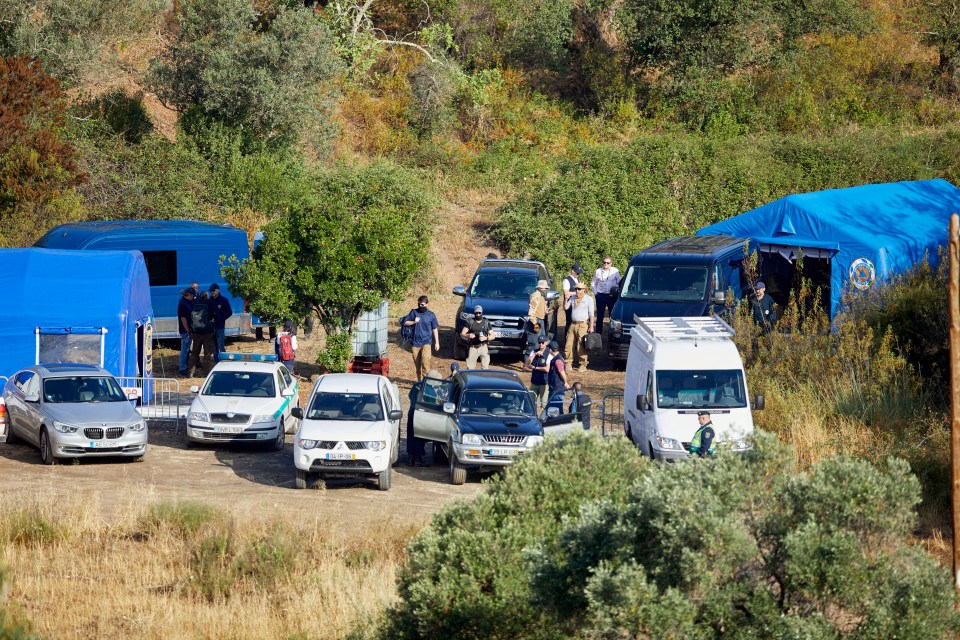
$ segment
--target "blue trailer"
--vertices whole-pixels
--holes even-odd
[[[0,308],[0,375],[9,376],[26,367],[41,363],[74,362],[100,365],[117,377],[152,377],[152,312],[146,266],[141,255],[134,251],[95,251],[83,252],[27,248],[0,250],[0,278],[4,283],[4,301]]]
[[[179,335],[176,310],[183,290],[194,280],[199,283],[202,292],[212,283],[221,283],[221,295],[228,299],[234,314],[226,323],[226,335],[241,335],[251,332],[251,318],[242,299],[232,296],[223,282],[220,270],[220,258],[234,256],[243,261],[250,257],[247,233],[232,226],[185,220],[123,220],[82,222],[61,225],[51,230],[36,242],[34,246],[55,249],[92,250],[135,250],[142,253],[149,276],[150,295],[155,316],[154,338],[175,338]]]

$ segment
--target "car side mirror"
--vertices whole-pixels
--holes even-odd
[[[725,292],[719,290],[714,292],[713,297],[713,304],[725,304]]]
[[[288,398],[293,396],[295,391],[291,388],[286,388],[281,391],[281,395],[282,397],[286,397]]]
[[[763,394],[759,394],[754,397],[753,404],[753,410],[763,410],[765,406],[765,398]]]
[[[559,291],[553,290],[548,290],[544,299],[548,302],[552,302],[558,299],[560,295]]]
[[[451,402],[445,402],[443,405],[443,411],[448,414],[453,414],[456,409],[456,405]]]
[[[557,407],[548,407],[546,414],[548,419],[554,418],[558,417],[560,413],[560,409]]]
[[[195,385],[194,385],[190,387],[189,388],[189,392],[194,394],[199,393],[199,386]]]
[[[296,407],[291,410],[291,415],[295,418],[299,420],[303,420],[303,412],[301,408],[300,407]]]
[[[645,396],[638,394],[636,397],[636,408],[642,411],[646,410]]]
[[[466,294],[466,290],[464,286],[457,286],[453,287],[452,292],[454,295],[464,297]]]
[[[403,415],[402,411],[398,409],[394,409],[389,412],[388,417],[390,421],[395,421],[401,419]]]

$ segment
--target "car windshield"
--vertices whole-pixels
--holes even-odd
[[[259,398],[276,397],[276,388],[273,374],[269,372],[229,371],[216,371],[210,376],[201,392],[202,395],[217,396],[261,397]]]
[[[464,394],[460,404],[460,414],[485,415],[534,416],[533,406],[528,392],[524,391],[502,390],[468,390]]]
[[[661,408],[734,408],[747,407],[742,370],[662,370],[656,372],[657,394],[657,406]]]
[[[692,266],[642,265],[630,267],[621,286],[621,298],[665,302],[692,302],[704,300],[706,294],[707,272],[706,267]]]
[[[311,404],[307,415],[307,419],[324,420],[357,421],[383,421],[382,407],[377,394],[347,393],[332,393],[320,392],[315,395]]]
[[[48,378],[44,382],[44,401],[48,403],[127,402],[127,398],[119,384],[113,377],[99,376],[73,376],[67,377]]]
[[[530,274],[484,273],[478,273],[474,279],[469,292],[471,297],[500,298],[528,298],[536,288],[537,280],[536,275]]]

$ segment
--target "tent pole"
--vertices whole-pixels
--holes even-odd
[[[951,408],[951,481],[952,533],[953,568],[956,590],[960,591],[960,217],[955,213],[950,217],[949,238],[949,294],[950,316]]]

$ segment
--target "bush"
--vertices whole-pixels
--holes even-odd
[[[789,472],[792,453],[772,436],[758,431],[752,452],[681,465],[650,464],[625,440],[575,436],[554,442],[507,470],[505,479],[492,481],[474,502],[442,512],[413,542],[399,582],[400,602],[395,608],[389,637],[538,638],[859,638],[868,637],[947,638],[959,627],[950,575],[925,552],[908,544],[919,499],[919,485],[904,462],[891,459],[879,466],[842,457],[820,463],[808,473]]]
[[[151,504],[143,515],[139,519],[140,526],[146,535],[152,535],[166,528],[181,538],[192,538],[202,530],[222,521],[223,515],[220,511],[206,504],[189,501],[163,502]]]
[[[144,95],[142,91],[129,95],[120,88],[101,95],[78,106],[77,110],[81,117],[96,117],[103,121],[113,133],[121,137],[128,143],[137,144],[153,131],[153,126],[143,101]]]
[[[528,564],[524,558],[524,549],[540,541],[554,538],[567,517],[575,515],[582,505],[601,498],[622,499],[633,480],[646,476],[651,466],[625,439],[608,439],[576,434],[551,442],[488,482],[483,493],[471,503],[458,505],[441,513],[409,546],[407,560],[401,572],[398,585],[401,601],[388,616],[388,638],[540,638],[552,636],[549,617],[530,600]]]
[[[233,531],[223,532],[218,531],[207,535],[192,549],[190,573],[187,589],[210,602],[229,598],[232,589],[238,577],[238,573],[235,558],[236,552]]]
[[[26,546],[32,545],[43,546],[51,544],[63,538],[65,533],[64,528],[51,521],[44,515],[33,509],[23,509],[6,517],[3,528],[4,538],[11,543]]]
[[[322,372],[335,373],[342,373],[346,372],[348,368],[348,364],[352,357],[353,353],[350,333],[343,332],[328,335],[325,348],[318,353],[316,362]]]

